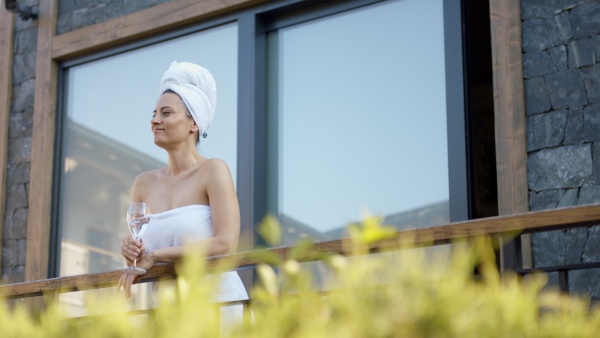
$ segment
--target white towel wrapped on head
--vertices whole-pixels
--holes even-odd
[[[161,94],[168,90],[171,90],[179,95],[191,114],[199,129],[200,136],[207,130],[211,123],[215,112],[216,104],[216,86],[214,78],[208,70],[198,65],[187,62],[179,62],[174,61],[163,75],[161,80],[160,93]]]

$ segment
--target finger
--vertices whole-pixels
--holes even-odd
[[[141,242],[137,241],[131,237],[129,237],[127,241],[123,242],[123,246],[135,250],[140,248],[142,244]]]
[[[142,248],[134,247],[134,248],[129,250],[128,253],[132,259],[137,257],[138,261],[145,253],[144,249]]]
[[[132,281],[133,283],[132,277],[134,277],[134,275],[129,275],[126,282],[126,296],[127,298],[131,298],[131,289]]]
[[[121,254],[125,257],[131,261],[132,260],[138,256],[140,252],[140,249],[136,247],[134,247],[132,248],[125,245],[124,244],[121,248]]]
[[[122,249],[121,252],[122,255],[126,260],[131,261],[132,261],[135,256],[136,258],[136,255],[134,255],[128,251],[124,249]]]
[[[134,256],[137,256],[141,251],[139,247],[135,246],[131,247],[128,248],[130,254]]]
[[[143,251],[142,247],[144,246],[139,246],[131,244],[132,245],[125,246],[124,248],[131,254],[136,256],[136,257],[142,253]]]
[[[129,274],[124,273],[121,279],[121,290],[124,292],[126,292],[126,289],[127,279],[129,275]]]
[[[116,287],[116,292],[119,292],[123,285],[123,275],[122,275],[119,280]]]
[[[126,257],[131,254],[130,251],[131,250],[129,247],[128,241],[125,240],[127,239],[123,239],[121,247],[121,254],[125,257]]]
[[[137,255],[137,253],[140,247],[140,243],[137,241],[131,236],[125,238],[124,239],[123,237],[121,249],[125,248],[131,251],[135,251]]]
[[[142,243],[131,236],[127,239],[129,239],[129,243],[138,248],[140,248],[142,245]]]
[[[131,285],[133,281],[133,278],[135,278],[135,275],[127,275],[127,279],[125,282],[125,286],[127,287],[127,291],[125,292],[127,296],[127,298],[131,298]]]
[[[134,252],[128,251],[126,256],[129,261],[133,262],[133,260],[135,260],[138,256],[138,254]]]

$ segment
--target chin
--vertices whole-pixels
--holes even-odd
[[[157,140],[155,137],[154,141],[155,145],[161,148],[165,149],[166,144],[164,144],[166,143],[160,140]]]

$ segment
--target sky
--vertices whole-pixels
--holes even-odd
[[[448,200],[448,171],[443,16],[443,0],[399,0],[374,5],[281,29],[271,37],[269,47],[277,58],[270,61],[269,72],[277,78],[277,84],[270,83],[268,96],[277,98],[278,106],[268,114],[279,114],[279,138],[268,142],[279,142],[278,201],[281,212],[321,231],[327,231],[360,219],[362,209],[375,214],[392,214]],[[66,111],[70,119],[166,163],[166,152],[154,145],[149,121],[157,98],[161,76],[172,61],[187,61],[199,64],[210,70],[217,83],[217,110],[207,138],[201,141],[200,151],[205,157],[221,157],[228,163],[236,181],[237,108],[237,23],[231,23],[175,39],[73,67],[69,69]]]
[[[277,35],[280,126],[280,186],[279,204],[282,212],[304,223],[326,231],[360,219],[362,210],[368,210],[373,214],[390,214],[409,210],[448,199],[448,170],[443,19],[442,0],[403,0],[368,7],[283,29]]]

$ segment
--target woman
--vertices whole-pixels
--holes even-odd
[[[238,244],[240,228],[239,206],[230,171],[225,162],[219,159],[208,159],[201,156],[196,148],[200,135],[206,136],[205,132],[212,120],[216,104],[216,87],[213,77],[206,69],[194,64],[173,62],[162,78],[159,98],[154,109],[151,124],[155,144],[168,152],[168,167],[142,173],[134,181],[132,202],[145,202],[152,212],[148,226],[140,243],[130,236],[123,239],[121,251],[129,266],[137,257],[137,266],[147,270],[157,263],[173,263],[181,260],[185,252],[200,246],[208,256],[235,252]],[[220,289],[213,299],[218,302],[247,299],[247,294],[236,271],[220,273]],[[127,297],[131,295],[131,286],[142,277],[124,272],[117,286],[117,290],[123,288]]]

